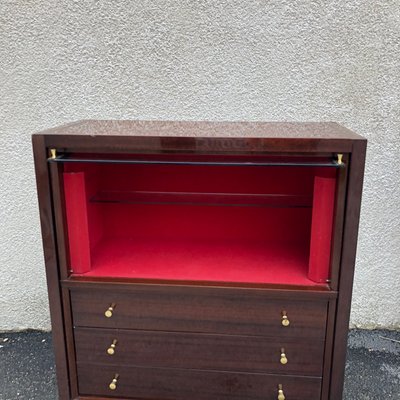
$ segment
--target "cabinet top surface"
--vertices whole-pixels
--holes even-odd
[[[354,140],[364,139],[361,136],[334,122],[222,122],[200,121],[150,121],[128,120],[82,120],[46,130],[37,134],[46,135],[103,136],[137,136],[152,137],[156,136],[169,137],[199,137],[232,138],[301,139],[317,139]]]

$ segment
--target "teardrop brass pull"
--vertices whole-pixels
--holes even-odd
[[[286,327],[290,325],[290,322],[287,315],[286,311],[282,311],[282,318],[281,322],[284,327]]]
[[[279,384],[278,387],[278,395],[277,399],[280,400],[285,400],[285,396],[283,391],[283,387],[282,384]]]
[[[114,355],[115,353],[116,343],[117,345],[117,341],[115,338],[112,343],[108,349],[107,350],[107,354],[110,355]]]
[[[119,374],[115,374],[114,378],[113,379],[109,385],[109,389],[112,390],[116,390],[117,388],[117,384],[119,376]]]
[[[112,303],[109,308],[105,311],[104,315],[106,316],[104,317],[111,318],[113,316],[114,308],[115,310],[116,304],[114,303]]]
[[[285,349],[283,348],[281,348],[281,352],[280,363],[284,365],[286,365],[288,362],[288,360],[285,353]]]

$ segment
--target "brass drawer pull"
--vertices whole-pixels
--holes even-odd
[[[288,362],[288,360],[285,353],[285,349],[283,348],[281,348],[281,353],[280,362],[282,365],[286,365]]]
[[[115,310],[116,304],[114,303],[112,303],[109,308],[105,311],[104,315],[106,316],[104,317],[111,318],[113,316],[114,308]]]
[[[109,385],[109,389],[112,390],[116,390],[117,388],[117,384],[119,376],[119,374],[115,374],[115,375],[112,381]]]
[[[115,338],[112,343],[108,349],[107,350],[107,354],[110,355],[114,355],[115,353],[116,343],[117,345],[117,341]]]
[[[283,387],[282,384],[279,384],[278,387],[278,395],[277,399],[280,400],[285,400],[285,396],[283,391]]]
[[[282,318],[281,322],[284,327],[286,327],[290,325],[290,322],[288,318],[287,313],[286,311],[282,311]]]

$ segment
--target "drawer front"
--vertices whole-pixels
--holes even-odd
[[[108,365],[132,365],[152,367],[161,367],[210,370],[296,374],[310,376],[322,376],[324,342],[315,340],[311,341],[303,339],[296,340],[292,339],[206,334],[184,333],[173,333],[146,331],[107,330],[86,328],[75,328],[75,338],[77,362],[98,363]]]
[[[272,297],[268,291],[264,290],[156,285],[135,285],[128,290],[122,290],[111,287],[103,290],[88,288],[71,288],[71,300],[74,326],[132,329],[228,334],[319,339],[324,340],[327,315],[327,301],[316,297],[314,301],[306,300],[297,300],[294,295],[280,298]],[[107,318],[104,312],[113,305],[112,317]],[[282,312],[287,314],[289,324],[283,325]]]
[[[321,379],[313,378],[258,374],[172,369],[128,367],[112,367],[93,364],[78,364],[79,395],[104,396],[118,398],[173,400],[230,400],[234,399],[241,400],[274,400],[278,398],[278,385],[282,385],[283,393],[287,400],[293,399],[300,400],[320,400],[320,393]],[[118,374],[115,390],[111,390],[109,386],[116,374]]]

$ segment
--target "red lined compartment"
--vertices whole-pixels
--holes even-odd
[[[331,233],[332,229],[336,180],[336,170],[318,167],[258,167],[240,166],[109,164],[74,163],[65,165],[64,184],[70,255],[70,264],[73,274],[98,277],[267,283],[302,285],[326,284],[329,274]]]

